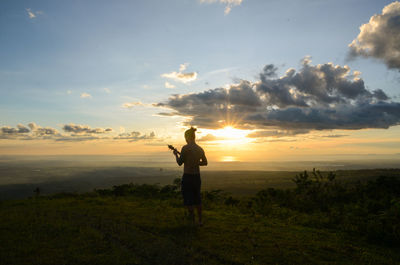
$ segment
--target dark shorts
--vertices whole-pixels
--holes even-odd
[[[201,195],[200,191],[201,187],[201,179],[199,174],[187,174],[185,173],[182,178],[182,192],[184,204],[185,206],[194,205],[201,205]]]

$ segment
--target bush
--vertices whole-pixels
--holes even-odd
[[[133,183],[114,186],[112,189],[98,189],[94,191],[102,196],[135,196],[147,198],[164,198],[175,197],[179,193],[180,187],[176,184],[175,180],[173,185],[166,185],[162,187],[156,184],[133,184]]]
[[[353,183],[340,183],[336,181],[334,172],[329,173],[325,176],[320,172],[314,169],[310,174],[306,171],[299,174],[292,180],[296,183],[296,188],[291,190],[284,190],[268,189],[258,192],[254,199],[255,202],[254,209],[257,213],[265,215],[276,215],[277,211],[274,205],[305,213],[308,215],[298,215],[296,218],[298,222],[312,226],[321,226],[334,228],[338,227],[346,232],[357,233],[376,243],[400,245],[400,180],[396,178],[383,176],[379,177],[375,180],[362,184],[361,182]]]

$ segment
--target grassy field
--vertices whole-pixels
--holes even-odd
[[[356,237],[352,237],[336,231],[306,227],[293,224],[274,218],[267,218],[257,215],[244,214],[234,208],[226,206],[205,207],[205,223],[203,227],[192,226],[185,218],[181,205],[175,200],[144,199],[131,196],[125,197],[104,197],[92,194],[74,196],[41,198],[1,202],[0,213],[1,218],[0,229],[1,233],[0,264],[7,264],[398,264],[400,260],[398,249],[386,248],[366,243]]]
[[[259,190],[269,188],[275,188],[282,189],[293,188],[296,186],[292,179],[300,172],[296,171],[206,171],[202,173],[203,185],[205,190],[221,189],[234,195],[239,196],[255,195]],[[362,170],[339,170],[335,171],[336,177],[338,180],[345,181],[356,181],[354,180],[367,181],[380,176],[389,176],[400,177],[400,169],[366,169]]]
[[[355,185],[359,194],[355,198],[352,186],[347,190],[335,182],[304,181],[289,192],[282,189],[269,189],[254,196],[232,197],[216,190],[203,192],[204,226],[193,225],[185,215],[177,185],[164,186],[131,184],[82,194],[70,193],[61,193],[48,196],[38,196],[20,200],[0,200],[0,264],[400,264],[399,233],[398,227],[400,202],[399,197],[400,181],[395,178],[384,178],[375,182]],[[327,210],[317,210],[321,198],[336,199],[338,194],[353,197]],[[364,226],[356,227],[361,223],[372,229],[389,228],[382,240],[376,240],[376,234],[372,234],[372,242],[363,232]],[[385,201],[375,194],[382,192],[398,197],[388,197],[389,205],[383,214],[375,207]],[[246,173],[237,172],[232,189],[237,187]],[[252,180],[253,187],[261,185],[256,179],[264,179],[263,174],[257,173]],[[301,192],[304,183],[310,184],[308,189],[314,191],[311,198],[309,192]],[[312,210],[301,210],[311,202],[318,204],[311,204]],[[372,194],[364,206],[364,195]],[[372,204],[373,210],[364,213],[361,209],[369,209]],[[394,172],[384,170],[378,174]],[[347,182],[350,177],[343,175]]]

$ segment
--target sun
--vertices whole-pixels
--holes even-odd
[[[211,141],[214,143],[220,144],[225,146],[229,145],[231,146],[244,145],[249,143],[250,139],[246,137],[251,131],[247,130],[243,130],[235,128],[232,126],[225,126],[224,128],[218,129],[210,130],[212,129],[206,130],[208,129],[201,130],[207,135],[212,135],[213,140]]]
[[[231,126],[227,126],[221,129],[215,130],[212,133],[213,135],[217,137],[229,140],[240,140],[246,138],[246,136],[249,132],[245,130],[243,130],[237,129]]]
[[[213,150],[218,157],[220,162],[237,162],[243,159],[244,151],[246,152],[250,150],[252,146],[253,139],[246,136],[253,132],[252,130],[245,130],[236,128],[231,125],[229,125],[219,129],[201,129],[201,131],[204,141],[203,143]]]

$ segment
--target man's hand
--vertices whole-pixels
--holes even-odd
[[[175,149],[173,152],[174,156],[175,154],[177,164],[180,166],[183,164],[182,156],[180,152]],[[181,156],[178,156],[179,155]]]

